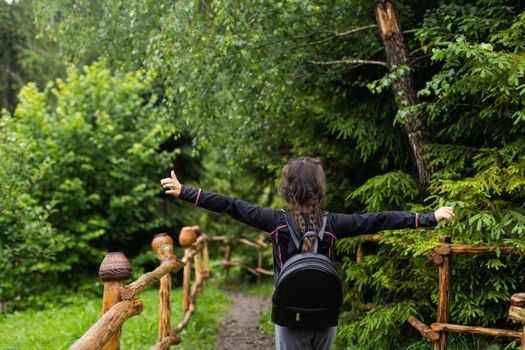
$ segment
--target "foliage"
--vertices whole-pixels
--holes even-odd
[[[322,65],[314,62],[343,58],[376,59],[381,47],[374,27],[373,4],[368,1],[339,1],[335,3],[319,1],[264,2],[252,0],[240,3],[203,1],[169,2],[134,1],[127,7],[121,2],[110,5],[97,1],[75,7],[66,3],[41,0],[36,5],[37,21],[44,32],[58,39],[63,50],[76,61],[83,62],[98,54],[106,58],[112,67],[136,68],[143,62],[165,89],[168,105],[173,113],[184,118],[196,137],[194,146],[220,154],[218,159],[229,168],[243,167],[243,173],[268,186],[274,185],[267,178],[275,175],[286,160],[295,155],[307,154],[322,155],[331,179],[332,193],[340,193],[328,201],[336,210],[343,208],[344,194],[373,175],[381,174],[393,167],[411,174],[415,169],[410,160],[410,151],[400,125],[393,125],[395,110],[392,97],[387,95],[373,95],[366,86],[369,79],[379,79],[386,70],[382,66]],[[425,7],[403,12],[403,18],[410,19],[414,11],[422,11]],[[131,22],[117,21],[131,16]],[[250,196],[251,191],[235,192]],[[351,171],[358,168],[364,171]]]
[[[376,176],[370,179],[360,187],[351,193],[346,198],[347,201],[358,200],[364,204],[366,211],[393,210],[397,210],[408,209],[406,201],[412,201],[420,195],[420,190],[419,186],[413,177],[400,171],[396,171],[381,175]]]
[[[407,67],[418,90],[419,103],[411,109],[427,122],[434,143],[426,147],[435,174],[427,201],[412,178],[416,169],[402,124],[404,110],[397,110],[389,88],[401,69],[389,75],[381,65],[336,64],[330,61],[350,59],[385,60],[370,1],[203,1],[170,2],[132,1],[128,7],[118,0],[113,8],[96,1],[75,8],[68,3],[40,0],[36,6],[39,23],[61,43],[62,50],[79,63],[104,55],[112,68],[136,68],[142,65],[156,80],[157,88],[166,92],[159,101],[194,132],[194,146],[203,153],[205,174],[198,186],[237,195],[263,205],[283,206],[277,195],[275,180],[281,166],[290,158],[302,155],[319,155],[324,160],[329,181],[326,208],[333,211],[352,211],[400,209],[431,210],[445,204],[456,207],[456,219],[450,227],[441,225],[434,231],[401,231],[385,233],[383,241],[377,248],[354,239],[339,241],[339,254],[347,256],[342,265],[349,305],[344,314],[338,341],[341,348],[425,348],[419,335],[405,321],[410,311],[426,321],[435,319],[436,289],[436,269],[425,257],[440,235],[451,235],[456,243],[500,245],[508,242],[522,246],[524,216],[523,49],[522,31],[525,18],[521,2],[496,0],[458,1],[395,1],[411,54]],[[522,277],[523,258],[497,256],[454,260],[453,276],[461,276],[453,286],[452,319],[456,322],[511,328],[506,315],[510,294],[525,289]],[[203,225],[235,235],[245,230],[223,219],[210,216],[201,219]],[[451,337],[458,348],[487,348],[492,339]],[[354,258],[360,245],[367,255],[357,263]],[[496,340],[492,348],[514,346]],[[478,276],[485,276],[490,283],[479,282]],[[130,22],[116,20],[120,17],[131,18]]]
[[[4,1],[0,2],[0,46],[1,57],[0,62],[0,109],[5,108],[12,110],[16,107],[16,95],[25,83],[30,81],[36,83],[43,88],[49,80],[62,77],[65,71],[65,66],[55,43],[47,37],[39,36],[35,24],[32,10],[33,0],[20,0],[9,3]]]
[[[2,299],[12,299],[20,293],[29,294],[34,292],[39,281],[35,276],[46,272],[58,270],[54,264],[56,253],[64,249],[65,236],[55,230],[48,221],[50,206],[45,203],[40,203],[27,192],[33,183],[42,179],[48,168],[48,162],[34,163],[30,162],[35,145],[33,140],[20,137],[10,131],[8,117],[4,116],[0,121],[0,127],[2,138],[0,145],[0,153],[2,160],[0,164],[0,226],[0,240],[1,245],[0,264],[1,277],[0,288],[0,295]]]
[[[148,0],[118,1],[86,1],[78,2],[73,0],[53,1],[34,1],[33,7],[37,26],[44,35],[52,38],[58,43],[64,58],[77,64],[90,64],[99,59],[105,59],[111,67],[124,68],[134,71],[141,67],[150,38],[158,34],[159,19],[169,9],[169,2],[161,2]]]
[[[371,254],[358,262],[346,257],[343,267],[355,304],[346,315],[351,324],[340,329],[341,339],[366,348],[405,348],[408,344],[417,349],[419,335],[404,322],[408,313],[396,320],[387,318],[388,313],[375,313],[388,305],[394,307],[409,303],[413,314],[424,320],[435,320],[437,270],[424,257],[440,235],[452,236],[455,243],[498,245],[508,243],[516,244],[523,252],[524,212],[524,137],[521,116],[523,102],[520,88],[522,52],[521,45],[509,35],[522,19],[521,8],[509,2],[491,1],[479,1],[470,3],[444,4],[425,15],[421,28],[415,33],[423,50],[429,52],[434,73],[419,92],[421,102],[416,108],[427,116],[434,127],[434,137],[439,143],[428,146],[427,151],[435,172],[428,204],[431,209],[443,204],[456,207],[456,217],[451,227],[439,226],[435,233],[407,232],[386,232],[383,242],[378,248],[362,247]],[[519,272],[523,270],[524,258],[517,256],[497,256],[455,258],[453,262],[453,287],[451,305],[451,318],[454,323],[493,326],[512,329],[516,327],[506,318],[510,295],[525,289],[525,282]],[[489,339],[456,339],[459,348],[486,348],[493,341]],[[389,330],[388,335],[359,340],[362,327],[368,328],[378,325]],[[339,243],[340,252],[353,256],[360,244],[356,239]],[[375,177],[360,189],[378,196],[377,189],[373,187]],[[357,304],[378,303],[370,312],[358,309]],[[502,347],[494,343],[493,348],[516,348],[516,342],[500,343]],[[402,327],[403,337],[391,337],[399,332],[394,326]]]
[[[328,159],[338,156],[337,163],[341,167],[341,153],[334,150],[333,135],[341,139],[356,142],[355,152],[350,152],[345,158],[362,162],[378,154],[383,165],[391,162],[395,152],[390,146],[397,147],[399,138],[397,132],[387,132],[393,126],[384,118],[387,111],[377,109],[373,101],[365,100],[363,104],[352,99],[352,94],[371,97],[361,80],[352,81],[352,69],[345,67],[324,68],[311,63],[325,57],[327,51],[336,55],[353,55],[358,58],[368,58],[379,46],[372,27],[373,12],[369,2],[353,4],[341,1],[336,3],[302,1],[280,2],[247,1],[240,4],[228,2],[184,2],[172,7],[173,14],[179,21],[164,21],[161,34],[152,40],[146,65],[168,79],[165,84],[170,87],[168,97],[178,101],[181,114],[194,123],[200,140],[224,147],[226,159],[266,167],[270,164],[279,164],[292,153],[321,153]],[[335,35],[360,26],[366,26],[360,33],[341,35],[341,40],[335,40]],[[334,144],[347,149],[349,143],[340,142]],[[365,137],[375,133],[376,138]],[[173,81],[172,76],[180,77]]]
[[[82,273],[96,271],[104,251],[119,249],[132,239],[144,241],[160,228],[173,226],[178,219],[169,214],[174,208],[159,197],[161,191],[157,181],[170,167],[180,148],[167,149],[162,145],[178,134],[171,119],[158,104],[157,96],[151,91],[151,79],[139,72],[113,74],[100,63],[80,70],[70,68],[66,80],[58,80],[43,91],[39,91],[34,84],[28,84],[20,93],[20,102],[13,115],[5,115],[2,119],[3,136],[1,147],[3,185],[6,189],[2,215],[2,259],[1,298],[25,297],[30,289],[37,288],[42,289],[54,284],[53,279],[59,271],[63,282],[82,281]],[[32,287],[33,283],[22,283],[30,279],[39,282]]]
[[[102,307],[101,298],[93,299],[79,297],[66,306],[54,306],[42,311],[33,310],[0,316],[0,337],[4,340],[0,346],[1,350],[8,350],[15,349],[20,350],[40,348],[45,349],[66,349],[77,339],[99,318]],[[199,308],[207,312],[196,312],[187,328],[181,335],[184,341],[176,348],[185,349],[213,349],[215,338],[220,326],[221,317],[229,300],[224,293],[213,287],[207,287],[205,292],[199,299]],[[158,309],[159,298],[157,290],[150,289],[140,293],[139,298],[144,302],[144,309],[142,313],[126,321],[122,330],[121,343],[123,348],[130,349],[139,349],[152,348],[157,341]],[[172,312],[172,320],[182,320],[183,314],[180,307],[173,307]],[[182,300],[182,293],[180,289],[172,290],[172,300]]]

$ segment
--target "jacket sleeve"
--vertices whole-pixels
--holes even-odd
[[[179,198],[192,203],[196,206],[198,206],[214,212],[228,214],[233,218],[252,227],[269,232],[274,229],[278,221],[279,211],[269,208],[260,207],[250,203],[241,200],[217,193],[204,191],[186,186],[182,184],[181,192]]]
[[[332,218],[336,233],[340,237],[347,237],[365,234],[375,233],[384,230],[412,228],[427,227],[435,226],[437,223],[434,213],[416,213],[392,211],[369,213],[360,215],[358,214],[334,214]]]

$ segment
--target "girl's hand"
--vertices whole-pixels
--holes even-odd
[[[454,211],[452,207],[442,207],[435,211],[436,222],[437,220],[438,224],[441,221],[445,219],[446,223],[451,223],[450,222],[454,216]]]
[[[166,189],[165,193],[168,194],[172,195],[178,198],[180,194],[181,190],[181,185],[175,174],[175,173],[172,169],[171,173],[171,177],[169,178],[165,178],[160,181],[164,189]]]

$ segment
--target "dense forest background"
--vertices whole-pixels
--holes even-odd
[[[88,293],[96,288],[93,274],[106,251],[124,250],[136,267],[147,268],[155,259],[147,246],[155,233],[176,233],[182,225],[200,223],[207,232],[240,237],[260,234],[234,222],[164,197],[157,181],[174,168],[183,182],[277,208],[285,206],[277,190],[281,168],[290,159],[305,155],[321,157],[327,172],[328,193],[324,206],[331,211],[432,210],[443,204],[455,207],[456,216],[451,225],[429,230],[386,231],[379,245],[364,245],[365,257],[356,262],[359,238],[338,241],[338,258],[346,288],[345,307],[338,330],[337,346],[352,349],[416,349],[428,346],[406,321],[410,314],[428,321],[435,319],[437,269],[426,257],[440,235],[450,235],[455,243],[498,245],[512,243],[524,248],[525,204],[525,4],[521,1],[486,0],[470,1],[394,1],[407,49],[404,63],[393,65],[375,15],[374,0],[229,1],[163,1],[139,0],[125,1],[21,0],[8,3],[0,0],[0,160],[0,298],[4,311],[44,304],[68,293]],[[455,323],[514,328],[506,313],[512,293],[525,291],[524,260],[521,256],[457,258],[453,266],[452,319]],[[515,342],[464,336],[451,337],[457,349],[515,348]],[[409,126],[415,122],[418,130],[424,130],[423,158],[415,157]],[[431,174],[430,183],[421,180],[420,160]],[[414,95],[407,95],[400,82],[411,80]]]

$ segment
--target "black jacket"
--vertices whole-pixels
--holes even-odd
[[[285,217],[286,211],[282,209],[278,210],[258,206],[235,198],[212,192],[207,192],[183,185],[179,198],[193,203],[197,206],[219,213],[226,213],[235,219],[246,224],[269,233],[272,241],[273,249],[275,277],[278,276],[284,263],[293,255],[297,253],[292,241]],[[317,251],[333,260],[335,241],[339,238],[350,237],[363,234],[375,233],[382,230],[411,228],[428,227],[437,225],[434,213],[416,213],[392,211],[362,214],[350,214],[328,213],[325,234]]]

